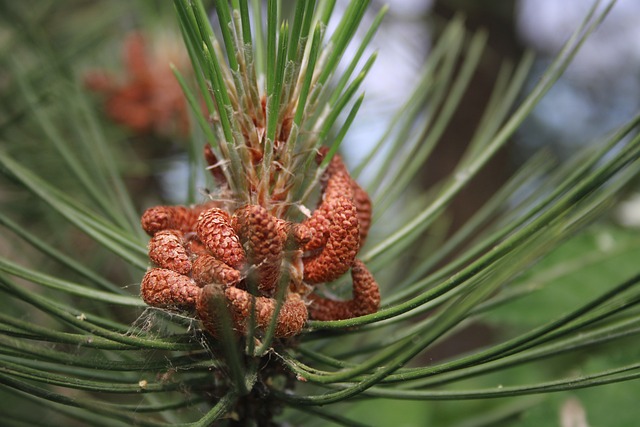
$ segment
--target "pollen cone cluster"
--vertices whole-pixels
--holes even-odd
[[[155,267],[146,272],[141,285],[142,298],[151,306],[193,312],[210,334],[219,337],[223,316],[227,315],[237,333],[263,333],[272,325],[276,337],[290,337],[300,333],[309,318],[320,320],[340,320],[372,313],[378,310],[380,298],[377,282],[356,255],[368,233],[371,214],[371,203],[366,193],[351,177],[339,156],[334,156],[321,177],[321,193],[316,210],[302,222],[294,222],[278,217],[260,204],[247,204],[231,210],[228,203],[216,202],[193,206],[157,206],[147,210],[140,221],[150,237],[149,256]],[[330,299],[315,293],[315,285],[335,281],[350,270],[352,279],[352,298],[347,300]],[[316,160],[321,163],[327,152],[321,149]]]

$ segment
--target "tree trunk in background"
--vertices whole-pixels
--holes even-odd
[[[436,0],[432,13],[449,21],[456,13],[465,12],[467,28],[471,33],[482,28],[488,32],[489,38],[483,56],[462,100],[427,165],[423,168],[422,181],[427,187],[449,175],[456,165],[472,137],[490,97],[499,69],[505,59],[517,63],[524,50],[516,35],[513,0],[497,0],[489,2],[479,2],[475,0]],[[449,233],[454,232],[472,216],[506,181],[513,171],[511,147],[508,143],[468,185],[452,203],[447,213],[451,221]],[[482,345],[491,339],[492,332],[488,327],[476,324],[435,346],[425,356],[431,361],[462,353]]]
[[[466,14],[466,27],[472,32],[484,28],[489,34],[488,44],[474,76],[459,106],[441,140],[423,171],[423,182],[428,186],[440,180],[452,171],[472,136],[481,118],[495,82],[500,67],[505,59],[517,63],[524,50],[516,38],[514,15],[514,0],[498,0],[490,2],[479,2],[472,0],[436,0],[433,13],[448,20],[461,10]],[[455,230],[469,218],[507,179],[513,170],[509,145],[506,146],[492,160],[469,185],[461,193],[452,204],[449,214],[453,222],[451,230]]]

